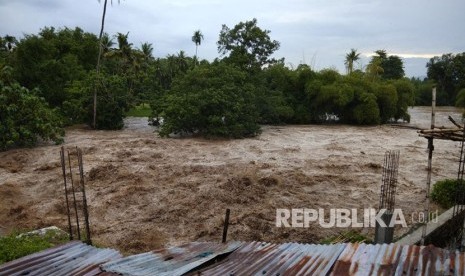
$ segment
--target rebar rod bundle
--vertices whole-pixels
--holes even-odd
[[[380,198],[379,209],[385,209],[391,212],[394,210],[395,202],[395,196],[397,184],[398,170],[400,151],[387,151],[385,154],[384,161],[382,182]]]
[[[92,244],[90,231],[89,218],[85,188],[85,182],[83,168],[82,151],[76,147],[75,151],[71,152],[62,147],[60,153],[64,185],[65,198],[67,215],[70,240],[73,240],[76,234],[78,240],[81,240],[81,224],[80,215],[84,217],[85,235],[85,242],[90,245]],[[77,162],[79,181],[75,181],[73,175],[73,163],[75,166]],[[72,160],[71,156],[76,156],[76,159]]]

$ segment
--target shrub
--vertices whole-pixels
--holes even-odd
[[[239,138],[254,136],[258,134],[260,130],[258,123],[258,113],[254,104],[254,86],[247,81],[247,75],[236,68],[222,63],[211,65],[199,66],[174,81],[171,91],[157,104],[150,104],[156,117],[163,117],[163,123],[160,130],[160,136],[168,136],[172,133],[184,133],[197,134],[207,137],[216,137]]]
[[[0,150],[6,150],[10,148],[22,146],[32,146],[36,144],[39,138],[45,140],[51,140],[57,143],[61,143],[63,138],[64,132],[61,120],[56,111],[50,108],[43,98],[38,97],[35,90],[29,90],[14,82],[10,83],[5,83],[0,80]]]
[[[434,185],[431,192],[431,199],[442,207],[447,209],[452,207],[455,203],[456,199],[456,195],[465,195],[465,182],[461,182],[457,180],[453,179],[446,179],[436,182]],[[458,204],[463,204],[463,198],[461,198]]]
[[[121,129],[124,125],[123,120],[125,116],[125,112],[129,109],[130,96],[126,85],[126,81],[125,77],[114,75],[110,75],[102,72],[98,77],[95,72],[90,72],[84,81],[74,81],[67,89],[67,93],[71,98],[64,102],[64,114],[70,124],[85,122],[90,126],[93,126],[93,95],[96,88],[97,92],[97,108],[96,129],[114,130]]]

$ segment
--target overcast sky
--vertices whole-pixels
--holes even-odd
[[[336,0],[235,0],[226,1],[218,0],[160,0],[156,1],[130,0],[114,0],[113,5],[108,7],[105,31],[112,35],[118,32],[125,33],[129,32],[129,40],[138,48],[142,42],[153,43],[155,57],[163,57],[183,50],[189,55],[195,55],[195,44],[190,40],[194,31],[200,29],[204,35],[204,40],[199,48],[199,57],[211,60],[219,56],[216,43],[222,23],[232,28],[238,22],[257,18],[259,27],[272,31],[270,36],[281,43],[281,47],[274,55],[278,58],[284,57],[289,66],[296,66],[300,63],[306,63],[316,70],[332,67],[344,73],[344,56],[353,47],[365,56],[356,68],[363,68],[368,62],[370,53],[378,49],[384,49],[390,54],[396,54],[403,58],[407,76],[426,76],[425,66],[430,57],[447,53],[465,52],[465,0]],[[73,1],[69,0],[0,0],[0,35],[10,34],[20,38],[25,34],[37,34],[39,30],[45,26],[61,27],[66,26],[72,28],[78,26],[87,31],[97,34],[99,30],[103,3],[96,0]]]

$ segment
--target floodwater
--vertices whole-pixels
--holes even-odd
[[[256,138],[236,140],[207,140],[199,138],[186,138],[168,139],[158,137],[155,127],[148,126],[146,118],[127,118],[125,129],[118,131],[94,131],[78,127],[67,129],[64,147],[71,149],[78,146],[83,152],[91,225],[94,240],[98,245],[115,247],[126,252],[143,252],[162,246],[197,240],[217,241],[221,239],[223,218],[226,207],[231,209],[229,239],[280,242],[290,241],[316,243],[329,236],[335,235],[351,229],[323,228],[315,223],[306,228],[275,228],[276,208],[283,208],[377,208],[382,177],[384,155],[387,150],[400,150],[400,159],[396,203],[396,207],[402,209],[409,227],[416,213],[424,209],[427,156],[427,140],[418,136],[416,129],[388,125],[376,126],[318,125],[290,126],[264,126],[262,134]],[[66,230],[67,222],[58,146],[45,145],[31,149],[18,149],[0,153],[0,232],[6,233],[14,229],[28,229],[54,225]],[[432,181],[455,177],[457,173],[460,143],[437,140],[435,144]],[[406,126],[429,128],[431,120],[431,107],[410,108],[411,123]],[[437,108],[436,125],[452,127],[448,115],[460,122],[462,110],[449,107]],[[372,237],[374,232],[372,228],[357,228],[362,234]],[[396,228],[395,236],[403,235],[408,228]]]

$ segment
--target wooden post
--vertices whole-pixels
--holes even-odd
[[[226,209],[225,219],[224,224],[222,240],[222,243],[226,243],[227,238],[227,234],[229,225],[230,209]]]

